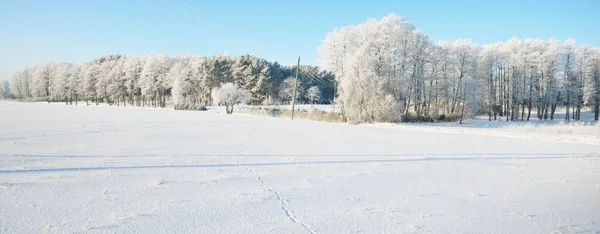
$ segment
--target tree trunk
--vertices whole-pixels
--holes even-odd
[[[504,105],[504,85],[502,73],[502,69],[500,68],[498,68],[499,72],[498,79],[497,77],[499,90],[498,99],[499,110],[499,114],[502,118],[504,115],[504,110],[505,112]]]
[[[463,76],[462,70],[459,77],[458,83],[455,94],[453,98],[451,109],[451,113],[455,113],[455,109],[457,100],[460,94],[462,79],[464,75]]]
[[[525,104],[526,104],[525,102],[521,102],[521,121],[524,121],[525,115]]]
[[[570,120],[570,114],[569,110],[570,106],[570,91],[567,91],[566,107],[566,111],[565,120]]]
[[[227,114],[232,114],[233,112],[233,105],[228,104],[230,103],[225,103],[226,111]]]
[[[533,74],[531,74],[530,80],[529,91],[528,108],[527,121],[531,120],[530,119],[532,106],[532,98],[533,80]],[[532,71],[533,73],[533,70]],[[538,112],[539,114],[539,111]]]
[[[551,109],[550,119],[553,120],[554,118],[555,111],[557,106],[558,101],[559,103],[560,97],[561,92],[559,90],[557,97],[556,96],[556,101],[552,104]]]
[[[461,110],[460,124],[462,125],[463,121],[465,107],[466,97],[466,88],[465,86],[463,93],[463,98]]]
[[[595,121],[599,120],[600,110],[600,99],[596,93],[596,97],[594,98],[595,102],[594,107],[594,119]]]
[[[506,121],[509,121],[510,107],[510,85],[506,69],[503,69],[504,82],[504,86],[505,90],[504,91],[505,107],[505,111]]]
[[[495,117],[495,113],[494,109],[495,103],[494,86],[493,83],[493,73],[490,73],[489,84],[490,85],[489,88],[489,108],[488,121],[491,121],[492,115],[494,115],[494,120],[496,119]]]
[[[542,108],[542,104],[540,100],[538,100],[535,106],[536,112],[536,117],[540,120],[544,119],[543,118],[543,111],[544,109]]]

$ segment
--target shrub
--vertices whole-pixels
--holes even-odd
[[[451,113],[449,114],[441,114],[434,120],[441,122],[456,122],[460,120],[461,116],[461,114],[459,113]]]
[[[460,113],[449,114],[431,115],[423,115],[419,116],[414,114],[415,113],[410,113],[406,115],[402,115],[401,122],[406,123],[418,123],[439,122],[456,122],[460,120]]]
[[[401,122],[406,123],[411,123],[420,122],[418,123],[427,122],[434,122],[434,118],[430,116],[422,115],[416,115],[412,113],[409,113],[401,117]]]
[[[331,112],[319,110],[314,110],[308,114],[308,119],[312,120],[328,122],[345,122],[341,113]]]
[[[294,119],[306,119],[318,121],[331,122],[344,122],[343,118],[341,113],[323,111],[319,110],[314,110],[310,111],[298,109],[294,113]],[[277,117],[281,117],[290,118],[292,111],[290,110],[283,110],[276,108],[270,108],[252,107],[249,112],[250,114],[266,116]]]
[[[207,109],[204,105],[200,105],[186,104],[176,104],[174,107],[175,110],[191,110],[202,111],[206,111]]]

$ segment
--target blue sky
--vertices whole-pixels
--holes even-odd
[[[507,40],[512,37],[548,39],[552,37],[562,40],[573,37],[580,44],[600,45],[600,0],[561,1],[557,0],[535,1],[524,0],[480,1],[405,0],[335,1],[314,0],[296,1],[271,0],[239,1],[230,0],[214,1],[170,0],[1,0],[0,5],[0,79],[8,79],[14,70],[52,60],[81,63],[103,55],[114,53],[129,55],[164,52],[169,55],[180,54],[212,55],[226,52],[232,55],[248,53],[288,65],[293,64],[298,55],[302,57],[302,63],[317,64],[317,48],[326,34],[337,27],[361,23],[370,18],[380,18],[390,13],[401,15],[427,34],[435,41],[468,38],[479,44],[484,44]]]

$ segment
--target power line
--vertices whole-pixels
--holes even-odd
[[[330,81],[323,78],[316,74],[312,71],[304,69],[303,71],[310,76],[311,80],[315,82],[323,88],[334,88],[334,86],[333,81]]]

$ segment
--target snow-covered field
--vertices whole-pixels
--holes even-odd
[[[0,233],[69,233],[73,232],[120,233],[350,233],[598,233],[600,227],[600,141],[593,141],[593,129],[585,140],[577,137],[581,130],[553,132],[557,125],[496,128],[474,124],[463,127],[448,124],[428,125],[395,125],[391,124],[349,125],[244,115],[227,116],[217,111],[200,112],[163,109],[96,106],[68,106],[56,104],[0,102]]]

